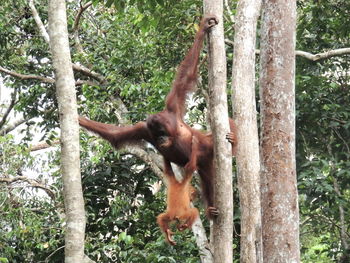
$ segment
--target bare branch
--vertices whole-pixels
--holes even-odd
[[[49,262],[49,258],[51,257],[57,252],[65,247],[66,246],[62,246],[58,248],[51,253],[45,260],[45,262]]]
[[[0,128],[4,125],[6,121],[8,116],[12,110],[15,104],[13,99],[12,101],[11,99],[11,102],[3,116],[0,122]]]
[[[15,89],[13,94],[12,95],[11,101],[6,111],[3,116],[1,121],[0,122],[0,128],[4,125],[6,121],[8,116],[12,110],[16,103],[17,91],[17,89]]]
[[[104,76],[103,76],[100,74],[93,71],[82,65],[79,65],[75,63],[72,64],[73,70],[74,70],[92,78],[100,82],[101,83],[107,83],[107,81]]]
[[[348,54],[350,54],[350,48],[339,48],[341,49],[336,49],[320,53],[316,54],[309,53],[304,51],[297,50],[295,53],[297,56],[301,56],[313,61],[317,61],[320,60],[325,59],[336,56],[340,56]]]
[[[24,182],[28,183],[30,187],[37,188],[44,190],[49,196],[51,199],[55,199],[55,192],[50,189],[49,187],[42,183],[36,180],[28,178],[29,177],[23,176],[17,176],[19,177],[10,178],[4,177],[0,177],[0,182],[10,184],[18,182]]]
[[[228,39],[226,39],[224,40],[226,44],[231,45],[233,47],[234,46],[234,42]]]
[[[82,14],[86,9],[92,5],[92,2],[91,1],[85,4],[86,5],[81,6],[80,10],[78,12],[77,16],[75,18],[73,29],[74,32],[78,30],[80,19],[82,15]]]
[[[44,83],[48,83],[51,84],[55,83],[55,80],[52,78],[44,77],[31,74],[27,75],[8,70],[9,69],[4,68],[0,66],[0,72],[3,72],[11,76],[25,80],[38,80]],[[98,85],[98,83],[86,80],[77,80],[75,84],[76,86],[80,86],[84,84],[92,86]],[[85,73],[86,75],[93,76],[91,75],[95,76],[98,75],[98,74],[89,70],[82,66],[78,66],[83,68],[79,71]],[[103,78],[102,76],[99,77]],[[1,128],[1,124],[0,126]]]
[[[12,71],[9,70],[0,66],[0,71],[5,73],[11,76],[25,80],[33,79],[36,80],[40,80],[41,82],[48,83],[53,83],[55,82],[54,79],[30,74],[28,75],[26,75]]]
[[[158,154],[150,152],[148,152],[144,150],[144,146],[141,144],[135,144],[131,146],[125,146],[124,149],[129,153],[136,156],[136,157],[140,159],[150,166],[153,172],[161,179],[163,179],[163,170],[162,172],[163,167],[162,160]]]
[[[350,48],[342,48],[338,49],[330,50],[328,51],[315,54],[299,50],[296,50],[295,53],[296,56],[300,56],[310,60],[312,61],[316,61],[324,59],[327,59],[335,56],[339,56],[346,55],[350,54]],[[234,42],[228,39],[225,39],[225,43],[229,45],[233,46]],[[260,54],[260,50],[256,50],[255,53],[259,55]]]
[[[344,139],[342,135],[341,135],[337,129],[333,128],[332,129],[338,137],[339,138],[342,140],[346,148],[348,153],[350,153],[350,148],[349,144],[348,144],[346,139]]]
[[[42,142],[35,145],[30,146],[29,151],[32,152],[41,150],[56,146],[61,142],[59,141],[55,141],[50,144],[46,143],[47,142]]]
[[[347,230],[347,225],[345,219],[345,214],[343,206],[342,206],[340,202],[339,206],[340,224],[340,231],[341,241],[345,250],[348,250],[350,246],[349,247],[348,238],[350,237],[346,230]],[[333,181],[334,189],[339,198],[343,197],[342,196],[341,191],[340,193],[339,185],[336,178],[334,176],[334,183]]]
[[[84,80],[78,80],[75,82],[75,86],[87,85],[92,86],[97,86],[100,84],[92,81]]]
[[[213,262],[213,253],[212,251],[206,235],[205,229],[200,218],[201,217],[198,217],[192,226],[192,230],[195,236],[196,243],[198,248],[200,252],[200,257],[201,261],[199,262],[206,263]]]
[[[228,5],[228,0],[224,0],[224,4],[227,12],[229,15],[229,17],[232,23],[235,24],[235,19],[231,9],[230,8],[229,3]]]
[[[77,49],[80,53],[84,53],[83,49],[80,43],[79,34],[79,23],[82,15],[85,10],[92,5],[92,3],[91,1],[82,6],[81,7],[77,14],[75,18],[73,29],[73,32],[75,41],[75,45]]]
[[[33,17],[38,27],[41,34],[46,42],[49,43],[49,36],[41,19],[36,9],[34,4],[34,0],[29,0],[28,3],[33,15]]]
[[[6,134],[7,134],[15,129],[22,124],[28,121],[34,117],[30,117],[28,118],[23,118],[16,121],[11,124],[7,125],[5,128],[1,129],[0,130],[0,135],[2,136]]]

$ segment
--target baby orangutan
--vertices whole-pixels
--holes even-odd
[[[171,231],[169,224],[175,221],[177,225],[177,230],[182,231],[191,227],[196,219],[199,215],[198,209],[190,206],[191,201],[193,200],[196,194],[196,190],[191,184],[192,175],[196,168],[196,164],[197,160],[196,155],[198,144],[194,136],[192,139],[192,152],[190,160],[185,167],[185,174],[183,180],[180,182],[177,181],[173,172],[170,162],[164,160],[164,175],[166,178],[168,183],[167,188],[167,208],[165,212],[158,215],[157,222],[165,236],[168,243],[172,245],[176,245],[176,243],[171,236],[175,233]]]
[[[192,224],[199,215],[197,208],[190,207],[190,203],[194,192],[194,189],[191,184],[192,174],[187,175],[183,178],[182,182],[178,182],[173,174],[172,170],[167,170],[169,171],[165,171],[165,175],[168,181],[167,192],[167,208],[165,212],[160,214],[157,218],[157,222],[165,236],[168,243],[172,245],[176,245],[176,243],[171,236],[175,233],[171,231],[169,224],[172,222],[176,221],[178,231],[182,231],[187,228],[191,228]]]

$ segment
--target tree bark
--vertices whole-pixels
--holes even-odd
[[[255,92],[255,56],[257,20],[260,14],[261,0],[242,0],[238,2],[235,20],[234,54],[232,76],[232,86],[233,102],[235,114],[235,120],[237,127],[237,154],[236,158],[238,174],[238,185],[240,196],[241,219],[240,262],[262,262],[262,244],[261,221],[260,188],[260,168],[259,145],[256,111]]]
[[[296,180],[295,145],[295,47],[296,1],[273,0],[275,1],[263,1],[263,10],[261,36],[261,52],[260,57],[261,63],[260,78],[261,92],[260,90],[261,104],[261,161],[262,169],[261,176],[262,208],[263,256],[265,262],[300,262],[299,241],[299,229],[298,196]]]
[[[192,226],[192,231],[195,237],[196,242],[199,252],[200,258],[200,262],[203,263],[213,263],[213,256],[209,246],[208,239],[206,235],[205,229],[200,218],[201,217],[198,217]]]
[[[344,208],[342,204],[340,202],[338,206],[339,211],[340,223],[340,236],[341,242],[343,247],[346,252],[349,251],[349,243],[348,241],[349,237],[347,231],[347,226]],[[339,185],[337,180],[334,176],[333,182],[334,190],[340,199],[341,197],[342,199],[342,194],[339,188]],[[343,254],[343,257],[345,258],[349,258],[349,256],[345,254]],[[342,261],[345,262],[344,260]]]
[[[64,193],[64,198],[66,217],[65,244],[65,263],[71,263],[83,262],[84,258],[85,215],[80,172],[79,137],[79,131],[76,98],[75,83],[72,66],[68,38],[65,0],[50,0],[48,13],[49,15],[49,30],[51,53],[52,51],[53,66],[55,71],[56,91],[59,108],[61,135],[61,170],[63,179]]]
[[[226,60],[223,23],[223,1],[216,1],[204,0],[204,9],[206,14],[214,14],[219,20],[219,24],[213,27],[209,36],[209,107],[211,119],[211,124],[214,140],[215,179],[214,180],[214,203],[219,212],[219,216],[214,220],[213,231],[213,238],[214,262],[221,263],[232,262],[233,213],[232,167],[231,149],[225,138],[229,130],[228,113],[226,89]]]

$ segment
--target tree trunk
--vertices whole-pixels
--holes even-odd
[[[210,250],[210,248],[206,234],[205,229],[200,218],[201,217],[198,217],[192,226],[192,230],[195,237],[196,242],[199,252],[200,258],[200,262],[203,263],[213,263],[213,256]]]
[[[299,241],[299,228],[298,197],[296,179],[295,146],[295,43],[296,7],[296,1],[273,0],[275,1],[263,1],[263,10],[261,36],[261,52],[260,56],[261,62],[260,80],[261,90],[261,159],[262,170],[261,175],[263,247],[264,262],[300,262]]]
[[[55,70],[56,91],[59,108],[61,135],[61,170],[63,179],[64,193],[64,198],[66,217],[65,244],[65,262],[68,263],[72,262],[76,263],[83,262],[84,258],[85,215],[80,172],[79,137],[79,131],[75,87],[75,82],[73,73],[68,38],[65,0],[49,0],[49,30],[51,53],[52,51],[53,66]]]
[[[214,140],[215,179],[214,180],[214,203],[219,212],[219,216],[214,220],[213,231],[213,240],[212,240],[214,256],[214,262],[219,263],[232,262],[233,209],[232,171],[232,163],[231,150],[229,144],[225,139],[226,135],[229,131],[228,112],[226,89],[226,59],[224,39],[223,20],[223,1],[216,1],[204,0],[205,14],[213,14],[218,18],[219,24],[213,27],[209,36],[209,99],[210,103],[209,107],[211,119],[211,124]]]
[[[255,56],[257,20],[260,14],[261,0],[242,0],[238,2],[235,23],[234,54],[232,77],[233,102],[235,114],[235,120],[237,127],[237,154],[236,158],[238,173],[238,185],[240,196],[241,218],[241,235],[240,262],[262,262],[261,210],[260,199],[260,166],[258,133],[256,113],[255,90]]]

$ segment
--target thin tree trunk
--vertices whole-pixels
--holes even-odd
[[[238,171],[238,185],[240,196],[241,218],[240,262],[262,262],[261,210],[260,199],[260,169],[259,144],[256,112],[255,91],[255,56],[257,20],[260,14],[261,0],[239,0],[235,20],[234,57],[233,63],[232,78],[233,103],[235,114],[235,120],[237,127],[237,137],[238,145],[236,158]]]
[[[214,203],[219,211],[219,216],[214,220],[213,231],[213,240],[212,240],[214,256],[214,262],[219,263],[233,263],[232,251],[233,219],[233,201],[232,178],[232,163],[231,150],[229,145],[225,138],[229,130],[228,113],[226,89],[226,60],[223,25],[223,1],[216,1],[204,0],[205,14],[213,14],[218,18],[219,24],[212,28],[209,38],[209,92],[210,100],[209,107],[211,119],[211,123],[214,139],[214,157],[215,163],[214,196]]]
[[[76,98],[74,74],[73,75],[68,38],[67,25],[66,8],[64,0],[49,0],[49,28],[50,44],[55,72],[56,87],[56,91],[59,108],[61,135],[61,170],[63,179],[64,193],[64,198],[66,217],[65,246],[65,263],[76,263],[83,262],[84,258],[85,215],[80,172],[79,137],[79,131]]]
[[[195,221],[192,227],[193,234],[194,234],[200,257],[200,262],[203,263],[213,263],[213,256],[211,252],[210,247],[208,243],[208,239],[206,235],[205,229],[199,216]]]
[[[299,229],[298,196],[296,180],[295,145],[295,41],[296,1],[273,0],[275,1],[263,1],[263,10],[261,36],[261,52],[260,56],[261,64],[260,78],[261,92],[261,159],[262,170],[261,175],[263,247],[264,262],[300,262],[299,241]]]
[[[349,251],[349,247],[347,229],[347,224],[345,218],[345,213],[343,205],[340,202],[338,206],[339,211],[340,221],[340,237],[342,245],[344,249],[344,251],[348,252]],[[337,179],[334,176],[333,183],[334,189],[339,198],[342,198],[342,196]],[[344,258],[348,258],[348,255],[344,254],[343,256]],[[341,262],[345,262],[344,260]]]

